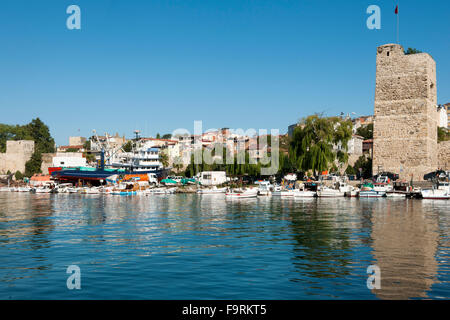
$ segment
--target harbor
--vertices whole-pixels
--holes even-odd
[[[175,1],[87,1],[69,4],[40,1],[31,5],[23,0],[6,2],[1,11],[5,44],[0,56],[3,62],[0,131],[0,300],[11,300],[11,309],[35,312],[38,308],[16,308],[24,300],[108,300],[89,303],[102,313],[111,304],[118,308],[123,300],[139,300],[131,303],[133,311],[139,304],[150,317],[162,314],[163,319],[291,319],[309,310],[320,315],[326,309],[334,316],[354,312],[355,306],[386,313],[372,303],[376,300],[450,300],[450,66],[447,46],[449,1],[394,3],[382,0],[375,4],[331,1]],[[86,312],[81,303],[65,302],[68,310]],[[416,304],[407,303],[403,309],[416,312]],[[351,300],[342,304],[323,300]],[[370,300],[365,308],[358,300]]]
[[[3,283],[0,287],[0,296],[5,299],[165,299],[314,299],[355,299],[355,294],[361,299],[444,299],[449,296],[448,285],[450,278],[446,258],[450,252],[448,240],[450,224],[447,201],[406,199],[336,198],[259,197],[227,201],[225,195],[163,194],[148,196],[110,196],[79,194],[47,194],[12,192],[1,192],[0,196],[2,236],[1,257]],[[78,264],[82,271],[81,289],[78,293],[65,289],[67,264]],[[367,265],[379,265],[383,273],[381,290],[368,290],[367,285]]]

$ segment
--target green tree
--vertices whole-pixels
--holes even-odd
[[[17,180],[21,180],[25,177],[23,175],[20,171],[16,171],[15,175],[15,179]]]
[[[357,173],[353,166],[349,165],[348,165],[345,171],[346,174],[351,175],[355,175]]]
[[[405,52],[406,55],[421,53],[423,52],[421,51],[420,51],[414,48],[409,47]]]
[[[347,153],[348,143],[352,135],[352,124],[350,120],[344,120],[338,117],[325,118],[318,115],[313,115],[301,120],[300,125],[296,127],[289,147],[289,154],[291,159],[295,164],[298,170],[305,171],[311,170],[315,173],[329,169],[337,158],[341,162],[346,162],[348,157]],[[336,152],[333,151],[336,144],[342,147]]]
[[[129,141],[125,143],[122,147],[123,151],[127,152],[131,152],[133,148],[133,146],[132,141]]]
[[[33,176],[33,174],[37,173],[41,173],[41,166],[42,160],[41,153],[37,152],[34,152],[30,160],[26,162],[25,167],[25,174],[23,174],[27,177],[29,177]]]
[[[157,132],[156,139],[160,139],[160,134],[158,133]]]
[[[447,128],[438,127],[437,132],[437,136],[438,142],[441,142],[450,140],[450,133]]]
[[[169,163],[169,158],[167,153],[166,150],[162,150],[164,151],[161,151],[159,156],[160,160],[164,167],[168,167]]]
[[[354,168],[355,170],[359,175],[360,171],[363,178],[368,178],[372,177],[372,160],[371,158],[367,158],[364,156],[360,156],[356,162],[355,161]]]
[[[91,143],[90,139],[88,140],[83,144],[83,148],[88,151],[91,150]]]
[[[162,139],[171,139],[172,138],[172,134],[164,134],[162,137]]]
[[[356,131],[356,134],[363,137],[365,141],[366,140],[369,139],[373,139],[373,123],[370,123],[370,124],[363,126],[359,127]]]

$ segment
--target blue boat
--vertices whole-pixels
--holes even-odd
[[[104,156],[104,152],[102,150],[100,162],[100,166],[95,169],[89,170],[84,170],[80,168],[66,169],[52,172],[51,174],[54,179],[62,181],[70,181],[72,182],[85,181],[97,183],[101,183],[102,181],[106,181],[107,178],[113,175],[140,174],[155,173],[159,180],[167,174],[167,169],[161,168],[162,169],[144,170],[140,169],[142,168],[132,166],[125,170],[123,169],[106,169],[105,166]]]

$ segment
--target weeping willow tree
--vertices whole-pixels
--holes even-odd
[[[293,136],[289,146],[289,155],[291,159],[296,165],[298,170],[306,172],[310,170],[315,173],[329,169],[337,158],[340,163],[345,163],[348,158],[347,150],[349,141],[352,135],[352,124],[350,120],[344,120],[338,117],[326,118],[317,115],[313,115],[301,120],[298,126],[295,128]],[[336,151],[335,146],[342,146]]]

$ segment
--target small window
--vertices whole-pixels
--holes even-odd
[[[387,55],[388,57],[390,53],[390,52],[388,50]]]

